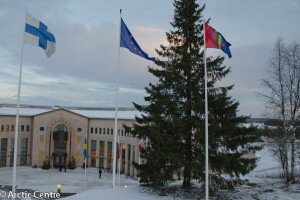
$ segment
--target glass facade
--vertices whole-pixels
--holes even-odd
[[[21,141],[20,157],[20,165],[27,165],[27,153],[28,143],[28,139],[26,138],[22,138]]]
[[[53,132],[54,150],[52,154],[53,158],[53,166],[56,167],[62,166],[66,163],[67,151],[68,132],[67,128],[65,125],[61,124],[55,127]]]
[[[96,140],[91,140],[91,167],[96,167],[96,156],[97,142]]]
[[[132,162],[136,162],[135,157],[135,147],[136,146],[132,145],[133,156],[132,157]],[[133,166],[133,177],[135,174],[135,169]]]
[[[9,154],[10,154],[10,166],[13,166],[14,152],[14,140],[16,139],[12,138],[11,137],[10,146],[11,146]]]
[[[122,144],[122,153],[121,151],[122,157],[121,155],[122,159],[122,163],[121,168],[122,173],[125,173],[125,163],[126,165],[125,160],[125,156],[126,144]]]
[[[108,143],[107,156],[107,167],[108,169],[112,169],[112,142],[108,142],[107,145]]]
[[[100,146],[99,159],[100,157],[99,162],[99,166],[100,168],[104,168],[105,153],[105,141],[100,141]]]
[[[1,139],[0,150],[0,166],[6,166],[7,150],[7,143],[8,139],[7,138],[3,138]]]
[[[130,174],[131,163],[130,159],[131,161],[131,145],[128,144],[128,149],[127,147],[128,155],[127,170],[127,174]]]

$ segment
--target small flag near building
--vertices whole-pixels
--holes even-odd
[[[27,45],[28,44],[35,46],[38,46],[45,50],[45,54],[49,57],[55,52],[56,48],[55,46],[56,44],[55,38],[51,30],[43,23],[34,18],[33,16],[26,12],[26,17],[24,41]]]
[[[83,153],[85,160],[87,156],[87,141],[85,137],[85,141],[83,147],[84,150]]]
[[[138,144],[138,147],[141,149],[146,149],[148,146],[148,139],[146,138],[147,139],[143,138],[145,139],[141,139]]]
[[[120,47],[122,47],[126,48],[134,54],[135,54],[144,58],[151,61],[155,62],[155,58],[153,57],[149,57],[148,54],[143,51],[138,44],[129,30],[124,22],[122,18],[121,19],[121,30]]]
[[[225,40],[221,33],[217,32],[215,29],[208,25],[208,23],[205,23],[205,34],[206,44],[206,48],[215,48],[220,49],[225,53],[227,54],[230,59],[232,57],[230,49],[231,44]]]

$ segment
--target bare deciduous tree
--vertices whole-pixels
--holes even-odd
[[[270,144],[274,154],[280,161],[284,174],[284,178],[287,183],[295,181],[295,155],[296,151],[295,142],[295,136],[300,114],[300,45],[295,42],[287,46],[281,38],[279,38],[274,45],[273,54],[267,67],[267,77],[263,81],[264,86],[267,88],[267,93],[261,95],[265,98],[269,116],[270,116],[281,121],[280,126],[278,129],[280,132]]]

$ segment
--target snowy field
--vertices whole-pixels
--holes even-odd
[[[82,199],[86,198],[87,200],[96,199],[91,196],[100,197],[97,199],[113,199],[112,192],[112,173],[102,173],[102,178],[99,180],[97,168],[87,168],[87,191],[85,190],[84,175],[84,170],[78,167],[74,170],[67,170],[67,172],[61,172],[57,169],[44,170],[39,168],[34,170],[30,167],[17,167],[17,188],[22,189],[30,189],[42,192],[56,192],[56,186],[59,182],[62,186],[62,193],[80,193],[74,196],[64,199]],[[147,200],[154,199],[172,199],[170,198],[157,198],[155,194],[151,194],[143,192],[143,188],[139,186],[138,182],[126,177],[122,174],[120,184],[120,189],[116,189],[117,199],[143,199]],[[12,185],[12,168],[8,167],[6,168],[0,168],[0,185]],[[1,199],[7,199],[6,197]]]
[[[110,173],[103,173],[101,179],[98,178],[98,171],[94,168],[87,169],[87,190],[85,190],[84,177],[84,171],[81,167],[74,170],[67,170],[67,172],[59,172],[58,169],[43,170],[39,168],[34,170],[30,167],[17,167],[17,185],[19,189],[30,189],[42,192],[56,192],[56,186],[59,182],[62,186],[62,192],[67,193],[78,193],[75,195],[63,199],[69,200],[112,199],[113,190],[111,186],[112,176]],[[249,184],[237,187],[235,191],[221,191],[214,199],[220,199],[224,200],[228,199],[249,200],[293,200],[300,199],[300,184],[296,184],[286,188],[280,179],[266,178],[272,175],[278,173],[280,169],[279,163],[273,159],[266,147],[256,155],[260,158],[257,168],[242,179],[249,179]],[[172,184],[175,191],[172,195],[166,196],[161,196],[147,188],[139,186],[138,182],[121,175],[120,188],[116,187],[116,200],[130,200],[135,199],[148,200],[157,199],[161,200],[182,199],[202,199],[198,197],[204,194],[199,195],[200,191],[197,189],[192,190],[190,195],[185,196],[179,188],[179,184]],[[0,185],[12,185],[12,168],[0,168]],[[0,187],[0,194],[4,189]],[[199,194],[193,197],[193,193]]]

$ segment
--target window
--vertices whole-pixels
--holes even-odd
[[[7,152],[7,148],[8,138],[1,138],[0,141],[0,166],[6,166]]]
[[[28,124],[26,127],[26,131],[29,132],[30,129]]]
[[[28,142],[27,138],[22,138],[21,141],[20,157],[20,165],[27,165],[27,146]]]
[[[14,125],[11,125],[11,131],[14,131]]]
[[[127,164],[129,164],[127,166],[128,172],[126,173],[130,174],[131,168],[131,146],[132,145],[128,144],[127,153],[128,151],[128,160]]]
[[[90,133],[93,133],[93,127],[91,127],[91,129]]]
[[[44,127],[40,127],[40,131],[43,132],[44,131]]]
[[[1,132],[4,132],[4,125],[1,125]]]
[[[6,125],[6,132],[9,132],[9,125]]]
[[[112,142],[108,142],[107,145],[107,167],[108,169],[112,169]]]
[[[111,135],[113,135],[113,129],[111,129]]]
[[[109,134],[109,130],[111,129],[107,128],[107,134]]]
[[[10,147],[12,148],[9,149],[10,159],[10,164],[11,168],[13,165],[14,151],[14,138],[11,138],[10,141],[11,146]]]
[[[81,132],[82,130],[83,129],[79,128],[78,127],[77,132]]]
[[[121,165],[121,169],[125,174],[125,166],[126,162],[125,161],[125,155],[126,157],[125,153],[126,149],[126,144],[123,143],[122,146],[121,156],[122,160],[121,159],[122,163]]]
[[[105,134],[105,130],[107,129],[103,128],[103,134]]]
[[[43,143],[44,141],[44,137],[45,139],[44,135],[40,135],[40,143]]]
[[[95,134],[97,134],[97,128],[95,128]]]
[[[81,142],[81,136],[77,136],[77,143],[80,144]]]
[[[23,125],[21,125],[21,131],[24,132],[25,128],[25,126]]]
[[[121,136],[123,136],[124,132],[123,128],[121,131]]]
[[[91,165],[92,167],[96,167],[96,156],[97,142],[96,140],[91,140]]]
[[[99,153],[100,157],[99,162],[99,166],[100,168],[104,168],[105,153],[105,141],[100,141],[100,155]]]
[[[102,132],[102,128],[99,128],[99,134],[103,133]]]

